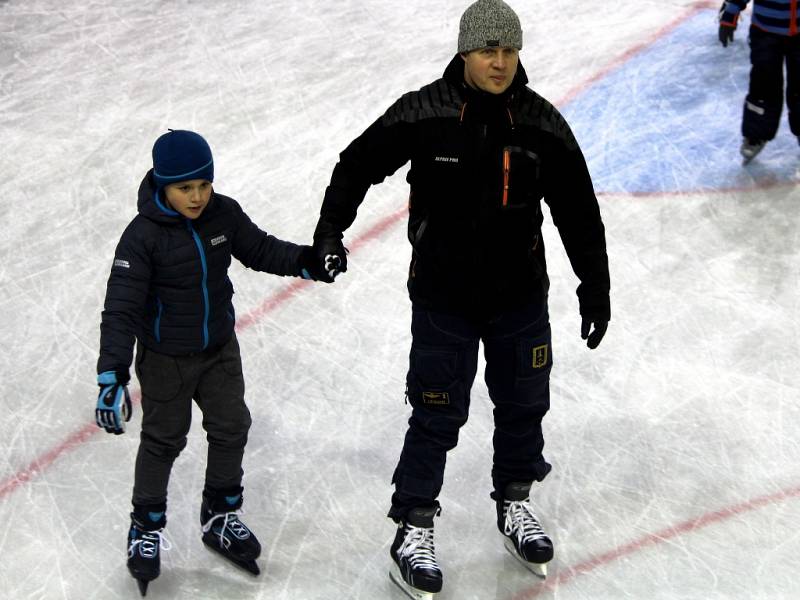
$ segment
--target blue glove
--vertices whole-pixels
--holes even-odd
[[[132,407],[127,385],[130,379],[129,372],[125,371],[107,371],[99,374],[97,379],[100,390],[96,410],[96,422],[98,426],[105,429],[107,433],[122,434],[125,430],[125,423],[131,419]]]

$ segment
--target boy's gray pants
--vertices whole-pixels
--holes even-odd
[[[186,356],[169,356],[156,353],[137,344],[135,367],[141,389],[143,413],[140,444],[136,461],[133,503],[140,505],[154,505],[166,502],[169,477],[173,462],[186,445],[191,420],[192,400],[197,403],[203,414],[203,427],[207,434],[208,448],[205,482],[206,489],[223,490],[240,486],[243,473],[241,466],[251,420],[249,411],[244,401],[244,384],[239,346],[235,334],[221,347]]]

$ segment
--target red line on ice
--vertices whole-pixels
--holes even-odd
[[[541,593],[554,591],[560,586],[599,567],[609,564],[625,556],[633,554],[649,547],[664,543],[675,538],[756,510],[783,501],[800,497],[800,486],[747,500],[738,504],[712,511],[644,536],[591,558],[573,566],[567,567],[565,571],[541,585],[513,596],[512,600],[528,600],[538,597]]]
[[[555,104],[561,107],[571,102],[574,98],[624,64],[656,42],[670,33],[679,26],[699,12],[713,7],[711,2],[702,2],[697,2],[670,22],[664,25],[644,40],[624,52],[602,69],[570,90]]]

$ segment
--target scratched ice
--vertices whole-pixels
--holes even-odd
[[[534,87],[568,114],[595,176],[608,235],[613,287],[611,329],[595,353],[581,345],[573,276],[552,225],[547,225],[555,354],[546,452],[555,470],[534,492],[534,502],[558,549],[546,584],[534,579],[503,550],[490,502],[491,406],[480,376],[474,386],[471,418],[448,462],[436,548],[446,577],[441,599],[799,598],[800,395],[796,378],[800,328],[798,148],[786,127],[748,170],[742,170],[737,152],[739,120],[747,73],[746,20],[731,49],[718,46],[714,14],[718,3],[609,1],[589,10],[578,0],[513,3],[526,29],[522,59]],[[125,436],[106,436],[91,425],[99,315],[114,244],[134,212],[134,197],[153,139],[168,127],[197,129],[211,141],[217,164],[216,188],[239,199],[256,222],[282,238],[309,241],[324,189],[339,152],[399,95],[437,78],[454,51],[459,16],[469,1],[339,1],[99,2],[0,1],[0,218],[0,483],[0,598],[128,599],[139,595],[125,568],[125,538],[140,410]],[[404,282],[409,256],[403,216],[407,193],[403,171],[371,190],[346,241],[352,249],[349,272],[334,286],[301,286],[292,296],[281,295],[291,281],[233,268],[248,399],[254,422],[245,460],[246,520],[263,539],[262,575],[256,579],[229,567],[203,547],[197,521],[206,447],[198,418],[171,479],[167,533],[173,544],[149,598],[401,599],[387,577],[392,524],[385,516],[409,407],[402,402],[411,317]]]

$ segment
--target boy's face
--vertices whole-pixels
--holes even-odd
[[[171,208],[187,218],[192,220],[198,218],[208,204],[212,191],[212,185],[209,181],[202,179],[195,179],[169,184],[164,188],[167,201]]]
[[[465,63],[464,77],[467,84],[471,87],[495,94],[500,94],[507,90],[511,84],[516,73],[519,60],[519,53],[516,48],[500,47],[488,47],[477,49],[461,55]]]

